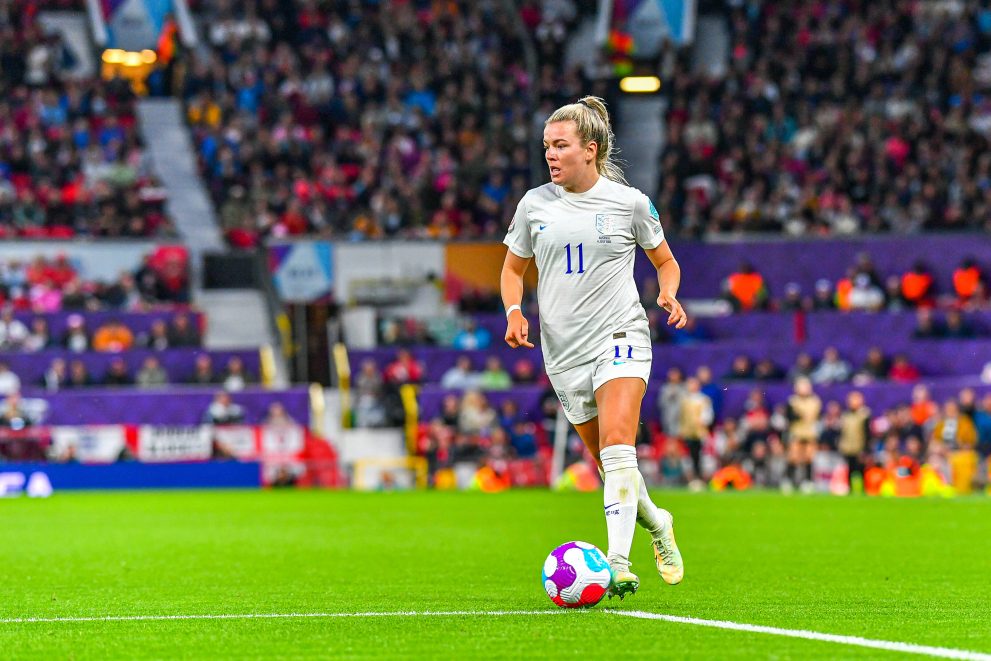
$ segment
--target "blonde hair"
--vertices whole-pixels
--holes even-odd
[[[595,142],[598,147],[596,158],[596,167],[599,174],[613,181],[629,185],[618,162],[613,157],[616,151],[614,146],[615,138],[605,103],[601,98],[594,96],[585,96],[575,103],[565,105],[555,110],[545,122],[545,126],[552,123],[567,121],[575,122],[577,132],[584,144]]]

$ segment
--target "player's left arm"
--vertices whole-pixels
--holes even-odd
[[[680,266],[674,256],[667,241],[662,241],[659,245],[650,249],[645,248],[645,252],[657,271],[658,280],[660,293],[657,300],[658,305],[669,312],[668,325],[673,325],[680,330],[687,324],[687,315],[676,297],[680,285],[681,275]]]

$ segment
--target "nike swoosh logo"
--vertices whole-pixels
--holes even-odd
[[[625,364],[626,361],[615,361],[614,359],[613,364],[615,366]]]
[[[545,225],[539,225],[539,230],[542,231],[548,226]]]
[[[607,510],[615,506],[619,505],[621,501],[618,501],[614,503],[609,505],[605,505],[604,509]]]

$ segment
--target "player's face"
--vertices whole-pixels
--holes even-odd
[[[548,165],[552,183],[569,189],[584,176],[588,167],[594,167],[595,151],[594,143],[583,144],[573,121],[552,122],[544,127],[543,143],[545,152],[545,159]]]

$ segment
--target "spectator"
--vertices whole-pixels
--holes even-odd
[[[537,380],[537,374],[533,362],[525,358],[521,358],[514,363],[512,377],[513,383],[520,384],[535,384]]]
[[[893,381],[901,383],[909,383],[917,381],[920,377],[919,370],[909,362],[907,357],[903,354],[897,354],[894,359],[891,369],[888,376]]]
[[[245,413],[243,408],[239,405],[233,402],[230,394],[223,390],[216,393],[213,400],[204,414],[203,420],[205,424],[225,425],[241,423],[244,419]]]
[[[806,300],[803,299],[801,285],[794,282],[788,282],[785,287],[785,294],[780,303],[780,310],[787,312],[796,312],[806,310],[808,306]]]
[[[58,392],[63,388],[68,379],[68,374],[65,360],[61,358],[54,358],[42,377],[41,384],[47,392]]]
[[[471,362],[471,358],[467,355],[459,355],[455,364],[442,375],[441,384],[442,388],[451,389],[466,390],[478,386],[478,375],[474,373]]]
[[[22,345],[22,349],[27,352],[38,352],[50,348],[54,346],[54,342],[50,334],[47,321],[42,317],[35,317],[31,323],[31,331],[25,339]]]
[[[727,380],[751,380],[754,376],[752,362],[748,356],[742,354],[734,357],[729,374],[726,377]]]
[[[683,403],[687,393],[682,370],[677,367],[672,367],[667,370],[666,380],[659,390],[658,399],[658,404],[663,432],[670,437],[681,438],[681,419]]]
[[[888,362],[880,348],[875,346],[870,348],[863,366],[853,375],[853,381],[855,385],[861,385],[888,378],[890,367]]]
[[[813,383],[818,384],[844,383],[850,379],[851,373],[850,367],[848,363],[840,357],[839,353],[835,347],[827,347],[824,351],[823,358],[810,376]]]
[[[196,356],[194,363],[194,370],[190,384],[197,385],[203,386],[208,385],[213,385],[217,383],[217,377],[214,372],[212,359],[209,354],[202,353]]]
[[[701,385],[701,391],[709,397],[713,407],[715,417],[718,419],[721,415],[723,399],[723,389],[719,384],[714,382],[712,376],[712,371],[708,366],[702,365],[696,371],[696,377],[699,381]]]
[[[927,307],[922,307],[917,310],[916,315],[916,327],[913,333],[913,337],[917,339],[931,339],[943,337],[945,333],[944,329],[940,326],[934,318],[931,308]]]
[[[772,360],[766,358],[759,361],[755,367],[753,373],[753,379],[760,381],[777,381],[783,379],[785,375],[784,371],[779,368]]]
[[[815,289],[812,301],[812,308],[815,310],[830,310],[836,308],[836,303],[832,285],[827,279],[818,279],[815,284]]]
[[[19,320],[14,317],[14,311],[10,306],[6,306],[0,314],[0,350],[7,351],[17,351],[21,349],[29,334],[28,328]]]
[[[983,398],[980,405],[976,409],[973,416],[973,420],[978,434],[978,443],[977,448],[981,457],[986,458],[991,454],[991,393],[986,393]]]
[[[93,336],[92,345],[93,350],[101,352],[118,352],[130,350],[134,345],[134,336],[130,329],[118,319],[114,319],[109,321],[101,327],[96,330]]]
[[[963,260],[953,273],[953,286],[957,299],[958,304],[962,305],[974,299],[980,292],[985,281],[984,276],[973,257],[968,257]]]
[[[158,351],[162,351],[169,348],[171,344],[168,327],[162,319],[155,319],[152,323],[147,334],[143,334],[140,338],[140,345],[146,348]]]
[[[659,465],[659,476],[661,484],[665,486],[683,486],[696,479],[697,475],[693,472],[692,461],[686,454],[677,438],[668,437],[664,443],[662,456]]]
[[[714,417],[711,402],[708,397],[701,392],[701,385],[696,378],[692,377],[687,379],[685,385],[686,393],[682,403],[680,422],[680,429],[682,438],[688,449],[694,473],[695,487],[699,489],[702,485],[701,454],[703,441],[708,437],[710,426],[713,422]]]
[[[194,325],[187,314],[183,313],[179,313],[174,317],[171,325],[168,330],[167,335],[168,345],[172,347],[199,347],[202,343],[200,332]]]
[[[446,394],[442,400],[441,413],[441,421],[446,425],[452,428],[457,428],[460,422],[458,422],[461,410],[461,400],[456,394]]]
[[[367,359],[362,362],[361,368],[355,379],[355,426],[360,427],[378,427],[384,425],[386,421],[386,414],[383,400],[384,392],[384,382],[374,361]]]
[[[384,374],[385,381],[389,384],[397,386],[409,383],[418,383],[422,381],[424,373],[422,365],[412,357],[412,355],[407,349],[400,349],[395,360],[385,367]]]
[[[795,364],[788,370],[787,379],[793,383],[800,378],[810,378],[815,368],[811,355],[805,352],[802,352],[797,355]]]
[[[813,391],[811,380],[801,377],[794,382],[794,394],[789,397],[787,405],[789,463],[792,467],[794,483],[807,491],[811,489],[811,481],[810,466],[818,445],[819,417],[822,410],[822,401]]]
[[[763,309],[768,301],[768,291],[762,275],[748,262],[744,262],[737,271],[727,278],[724,288],[727,299],[736,311],[749,311]]]
[[[93,382],[85,365],[80,359],[75,359],[70,362],[69,369],[69,378],[65,386],[67,388],[84,388],[90,386]]]
[[[270,427],[290,427],[298,424],[292,417],[281,402],[273,402],[269,405],[267,413],[262,423],[263,424]]]
[[[141,367],[137,373],[135,380],[136,385],[141,388],[158,388],[169,384],[168,374],[155,356],[149,356],[144,359]]]
[[[6,363],[0,362],[0,395],[9,395],[20,391],[21,385],[21,381],[17,374],[10,370]]]
[[[931,400],[928,388],[922,384],[917,384],[912,389],[910,414],[911,422],[918,427],[922,427],[932,418],[938,413],[936,404]]]
[[[691,316],[688,320],[683,328],[674,330],[671,336],[671,343],[677,346],[694,346],[705,342],[709,340],[708,334],[703,327],[699,326],[695,317]]]
[[[103,380],[103,385],[112,387],[121,386],[128,386],[134,384],[130,376],[127,365],[122,357],[114,357],[111,361]]]
[[[458,419],[458,431],[462,434],[472,435],[477,434],[486,434],[492,429],[496,421],[496,413],[489,405],[483,394],[475,390],[469,390],[464,395],[462,399]]]
[[[870,430],[871,410],[865,406],[863,394],[858,391],[851,391],[847,397],[847,407],[841,417],[838,449],[848,465],[848,484],[852,489],[854,484],[853,475],[858,474],[861,485],[864,477],[864,462],[865,456],[871,436]]]
[[[909,307],[902,295],[900,278],[896,275],[890,275],[885,282],[885,295],[886,301],[885,310],[889,312],[900,312],[905,310]]]
[[[872,283],[868,275],[861,273],[854,278],[853,286],[849,294],[849,309],[873,312],[881,310],[884,306],[885,300],[884,292],[876,285]]]
[[[505,370],[499,357],[490,355],[486,360],[486,369],[480,374],[479,381],[479,387],[484,390],[507,390],[512,387],[512,381],[509,373]]]
[[[926,265],[921,262],[916,262],[912,269],[902,276],[902,296],[907,303],[915,307],[931,307],[933,303],[934,283],[933,277]]]
[[[16,431],[31,426],[34,422],[24,406],[19,392],[12,392],[7,395],[0,406],[0,427],[8,428]]]
[[[230,392],[235,392],[243,390],[251,381],[251,377],[246,373],[242,359],[237,356],[233,356],[228,359],[226,368],[224,372],[220,377],[220,381],[224,389]]]
[[[956,309],[947,310],[943,337],[959,339],[966,339],[973,338],[975,334],[974,328],[966,321],[960,311]]]
[[[455,337],[453,341],[454,348],[465,351],[470,350],[483,350],[489,348],[491,341],[491,335],[487,329],[478,327],[476,321],[470,317],[464,320],[462,329]]]
[[[932,433],[933,441],[944,446],[949,450],[953,486],[957,493],[965,494],[971,492],[977,471],[977,454],[975,450],[978,439],[976,427],[971,419],[960,412],[956,401],[951,399],[944,404],[942,417],[937,421]]]
[[[89,348],[89,338],[86,331],[85,322],[82,316],[78,314],[73,314],[68,317],[67,322],[68,328],[67,333],[63,340],[63,345],[70,351],[76,353],[86,352]]]

